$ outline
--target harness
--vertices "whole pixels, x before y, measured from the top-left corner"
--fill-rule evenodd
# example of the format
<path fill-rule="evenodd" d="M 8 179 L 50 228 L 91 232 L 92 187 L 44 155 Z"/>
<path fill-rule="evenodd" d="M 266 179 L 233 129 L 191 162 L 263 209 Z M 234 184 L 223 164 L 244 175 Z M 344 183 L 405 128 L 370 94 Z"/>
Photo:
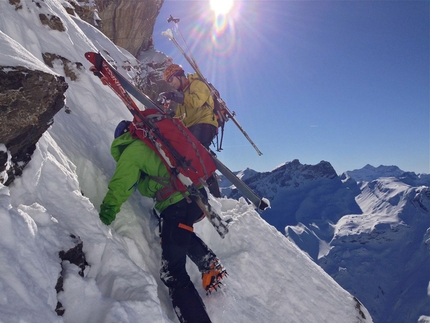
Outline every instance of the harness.
<path fill-rule="evenodd" d="M 164 187 L 155 192 L 155 198 L 157 202 L 162 202 L 166 200 L 172 195 L 177 192 L 180 192 L 189 203 L 191 202 L 191 201 L 188 195 L 183 192 L 182 192 L 173 184 L 172 183 L 170 178 L 166 177 L 147 175 L 147 177 L 161 185 Z"/>

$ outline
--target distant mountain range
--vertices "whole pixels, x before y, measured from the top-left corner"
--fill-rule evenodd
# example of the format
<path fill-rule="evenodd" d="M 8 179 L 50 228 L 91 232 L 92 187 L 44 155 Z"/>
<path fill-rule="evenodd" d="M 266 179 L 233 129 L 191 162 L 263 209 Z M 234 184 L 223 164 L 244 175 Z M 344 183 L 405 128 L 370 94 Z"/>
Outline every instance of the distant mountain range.
<path fill-rule="evenodd" d="M 260 213 L 263 218 L 285 235 L 304 251 L 344 288 L 360 299 L 369 311 L 376 323 L 395 322 L 416 322 L 421 318 L 430 318 L 430 300 L 427 292 L 430 279 L 430 175 L 404 171 L 396 166 L 375 166 L 367 165 L 361 169 L 345 172 L 339 177 L 329 162 L 323 161 L 316 165 L 303 165 L 297 159 L 284 164 L 270 172 L 259 173 L 250 169 L 238 172 L 238 176 L 260 195 L 269 199 L 271 203 L 271 209 Z M 223 194 L 232 198 L 240 198 L 240 193 L 223 178 L 221 185 Z"/>
<path fill-rule="evenodd" d="M 382 166 L 375 167 L 368 164 L 361 169 L 345 172 L 342 177 L 350 177 L 359 182 L 369 182 L 382 177 L 394 177 L 409 185 L 416 186 L 424 185 L 429 186 L 430 184 L 430 174 L 417 174 L 413 172 L 406 172 L 402 170 L 396 166 Z"/>

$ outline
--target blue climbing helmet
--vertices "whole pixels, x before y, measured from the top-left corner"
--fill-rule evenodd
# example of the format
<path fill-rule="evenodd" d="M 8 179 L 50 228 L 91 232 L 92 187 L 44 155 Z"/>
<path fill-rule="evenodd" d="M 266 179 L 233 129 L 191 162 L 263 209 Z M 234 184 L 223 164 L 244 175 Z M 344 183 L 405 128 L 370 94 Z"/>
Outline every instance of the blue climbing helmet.
<path fill-rule="evenodd" d="M 114 137 L 115 139 L 124 134 L 128 132 L 129 132 L 129 126 L 131 123 L 131 121 L 123 120 L 122 120 L 117 126 L 114 133 Z"/>

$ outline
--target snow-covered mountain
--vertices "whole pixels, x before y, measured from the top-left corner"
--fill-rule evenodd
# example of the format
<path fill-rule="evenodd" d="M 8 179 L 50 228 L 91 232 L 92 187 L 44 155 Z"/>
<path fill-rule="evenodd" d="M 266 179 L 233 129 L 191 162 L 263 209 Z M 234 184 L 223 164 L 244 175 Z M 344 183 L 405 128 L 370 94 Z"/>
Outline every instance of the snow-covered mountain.
<path fill-rule="evenodd" d="M 346 215 L 336 223 L 334 238 L 329 242 L 330 250 L 325 257 L 320 258 L 318 262 L 337 282 L 364 302 L 376 322 L 416 322 L 421 318 L 421 322 L 428 322 L 430 310 L 429 284 L 430 280 L 430 190 L 428 186 L 412 187 L 393 177 L 378 179 L 366 184 L 356 199 L 364 213 Z"/>
<path fill-rule="evenodd" d="M 338 176 L 328 162 L 322 162 L 317 165 L 302 165 L 296 160 L 267 173 L 249 172 L 253 175 L 247 177 L 246 182 L 263 196 L 271 196 L 271 211 L 262 213 L 262 217 L 274 226 L 304 251 L 342 286 L 362 300 L 376 322 L 430 322 L 430 188 L 429 175 L 403 171 L 395 166 L 380 166 L 376 168 L 370 165 Z M 230 187 L 226 192 L 236 197 L 240 194 Z"/>
<path fill-rule="evenodd" d="M 122 74 L 132 77 L 139 62 L 130 54 L 113 44 L 97 30 L 77 17 L 70 16 L 64 8 L 70 9 L 70 3 L 58 0 L 33 1 L 29 0 L 11 1 L 1 0 L 0 5 L 0 68 L 22 65 L 29 69 L 39 69 L 65 77 L 69 87 L 66 93 L 68 107 L 58 113 L 51 128 L 40 139 L 29 163 L 22 173 L 10 186 L 0 185 L 0 322 L 92 322 L 177 322 L 165 287 L 159 278 L 160 252 L 157 220 L 151 215 L 152 201 L 135 195 L 125 204 L 113 225 L 106 227 L 98 218 L 98 209 L 115 166 L 109 152 L 114 128 L 119 121 L 130 117 L 122 102 L 87 69 L 91 66 L 84 58 L 84 52 L 99 50 L 110 57 Z M 223 289 L 207 298 L 199 288 L 213 322 L 372 322 L 371 316 L 357 298 L 346 291 L 303 252 L 262 218 L 244 199 L 211 199 L 211 204 L 221 215 L 232 220 L 230 234 L 221 240 L 207 220 L 197 223 L 196 230 L 219 256 L 229 273 Z M 187 264 L 189 273 L 196 286 L 200 287 L 200 274 L 194 266 Z M 50 68 L 43 59 L 45 53 L 57 55 Z M 72 80 L 65 71 L 71 67 L 76 78 Z M 0 151 L 7 152 L 6 146 L 0 144 Z M 3 180 L 8 176 L 3 170 L 0 176 Z"/>
<path fill-rule="evenodd" d="M 342 178 L 352 178 L 358 182 L 370 182 L 379 178 L 386 177 L 394 177 L 409 185 L 414 186 L 430 186 L 430 174 L 417 174 L 413 172 L 406 172 L 402 170 L 396 166 L 385 166 L 381 165 L 377 167 L 368 164 L 361 169 L 357 169 L 352 171 L 348 171 L 342 174 Z"/>
<path fill-rule="evenodd" d="M 360 213 L 361 211 L 354 197 L 360 192 L 357 183 L 353 180 L 342 181 L 329 162 L 323 161 L 316 165 L 302 165 L 297 159 L 284 164 L 269 172 L 259 173 L 248 170 L 249 175 L 243 180 L 258 193 L 271 201 L 271 209 L 265 211 L 262 215 L 264 219 L 284 234 L 286 225 L 295 225 L 300 222 L 306 224 L 313 223 L 321 229 L 321 233 L 326 239 L 330 239 L 333 233 L 330 223 L 336 223 L 343 215 L 353 213 Z M 237 198 L 242 195 L 235 189 L 230 188 L 230 192 L 227 196 L 233 198 Z M 223 190 L 223 194 L 229 192 Z"/>

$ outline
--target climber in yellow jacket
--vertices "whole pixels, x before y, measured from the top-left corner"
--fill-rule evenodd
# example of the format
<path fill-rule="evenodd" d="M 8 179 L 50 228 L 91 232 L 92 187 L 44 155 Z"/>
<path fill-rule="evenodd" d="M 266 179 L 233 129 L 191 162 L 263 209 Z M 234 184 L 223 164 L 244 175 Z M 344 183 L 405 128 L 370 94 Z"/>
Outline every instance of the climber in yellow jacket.
<path fill-rule="evenodd" d="M 165 92 L 159 94 L 159 100 L 172 100 L 178 103 L 175 114 L 198 140 L 208 149 L 218 130 L 218 122 L 214 112 L 214 101 L 210 90 L 206 84 L 199 78 L 197 74 L 189 74 L 186 76 L 181 66 L 176 64 L 171 64 L 164 70 L 164 80 L 177 91 Z M 213 177 L 207 180 L 211 194 L 217 197 L 221 196 L 216 178 Z"/>

